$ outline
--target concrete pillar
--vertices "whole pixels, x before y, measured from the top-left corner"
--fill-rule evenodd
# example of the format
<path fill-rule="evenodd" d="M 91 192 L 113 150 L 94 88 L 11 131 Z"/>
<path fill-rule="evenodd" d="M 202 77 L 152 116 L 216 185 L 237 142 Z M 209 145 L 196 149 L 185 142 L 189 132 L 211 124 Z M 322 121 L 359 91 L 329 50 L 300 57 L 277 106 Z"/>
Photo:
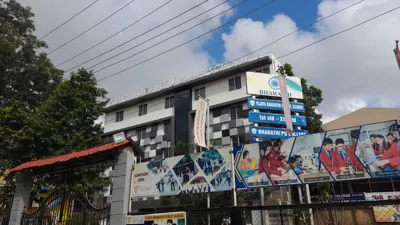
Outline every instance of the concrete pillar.
<path fill-rule="evenodd" d="M 134 163 L 134 155 L 132 151 L 127 150 L 123 150 L 119 156 L 117 161 L 114 167 L 113 180 L 113 185 L 111 205 L 110 220 L 111 218 L 110 224 L 115 225 L 126 225 L 126 220 L 127 214 L 129 210 L 131 179 L 131 175 L 132 167 Z"/>
<path fill-rule="evenodd" d="M 24 207 L 28 206 L 30 194 L 33 186 L 33 172 L 21 171 L 17 176 L 16 184 L 16 188 L 13 200 L 10 218 L 9 223 L 9 225 L 20 225 L 21 218 Z"/>

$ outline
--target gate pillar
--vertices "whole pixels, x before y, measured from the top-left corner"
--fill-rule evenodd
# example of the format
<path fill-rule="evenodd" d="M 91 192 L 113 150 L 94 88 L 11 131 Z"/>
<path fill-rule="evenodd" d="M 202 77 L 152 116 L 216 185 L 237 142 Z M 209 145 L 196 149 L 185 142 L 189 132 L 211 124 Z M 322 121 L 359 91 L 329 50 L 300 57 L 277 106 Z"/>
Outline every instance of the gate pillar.
<path fill-rule="evenodd" d="M 134 155 L 132 150 L 126 150 L 121 152 L 115 165 L 114 166 L 113 179 L 112 194 L 112 198 L 110 216 L 110 224 L 115 225 L 126 225 L 126 218 L 129 211 L 130 194 L 132 167 L 134 163 Z"/>
<path fill-rule="evenodd" d="M 17 177 L 16 184 L 16 188 L 13 200 L 10 218 L 9 223 L 9 225 L 20 225 L 20 222 L 23 210 L 24 210 L 25 206 L 28 206 L 30 194 L 33 186 L 33 176 L 32 172 L 26 171 L 20 171 Z"/>

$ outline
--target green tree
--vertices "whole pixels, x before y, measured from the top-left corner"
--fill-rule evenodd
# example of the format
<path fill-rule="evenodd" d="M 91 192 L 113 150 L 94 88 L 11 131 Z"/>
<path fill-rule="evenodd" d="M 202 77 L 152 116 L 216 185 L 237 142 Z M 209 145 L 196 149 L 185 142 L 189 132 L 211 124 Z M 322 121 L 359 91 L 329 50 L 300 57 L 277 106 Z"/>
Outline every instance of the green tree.
<path fill-rule="evenodd" d="M 36 54 L 36 51 L 47 46 L 44 41 L 39 41 L 33 33 L 35 29 L 32 17 L 34 16 L 29 7 L 25 8 L 14 0 L 7 1 L 0 0 L 0 108 L 6 105 L 13 100 L 18 100 L 26 103 L 26 107 L 31 110 L 42 102 L 46 100 L 51 93 L 61 80 L 63 72 L 57 69 L 47 57 L 45 53 Z"/>
<path fill-rule="evenodd" d="M 45 42 L 38 40 L 33 33 L 35 29 L 32 18 L 34 15 L 29 7 L 24 7 L 14 0 L 0 0 L 0 168 L 8 169 L 25 162 L 59 155 L 86 149 L 104 143 L 101 137 L 102 127 L 93 123 L 101 114 L 102 109 L 107 102 L 105 89 L 98 88 L 94 74 L 83 69 L 73 73 L 70 80 L 62 81 L 63 72 L 55 67 L 45 53 L 36 53 L 47 47 Z M 82 190 L 89 192 L 100 189 L 109 183 L 109 179 L 104 179 L 99 175 L 108 164 L 101 164 L 91 168 L 80 168 L 64 174 L 52 174 L 52 176 L 37 176 L 37 186 L 45 184 L 57 186 L 64 185 L 75 186 Z M 12 176 L 7 176 L 8 186 L 0 189 L 4 195 L 12 195 L 14 182 Z"/>
<path fill-rule="evenodd" d="M 304 97 L 303 101 L 305 106 L 305 114 L 307 121 L 307 126 L 304 128 L 310 132 L 308 133 L 313 133 L 322 132 L 322 114 L 316 113 L 316 109 L 323 100 L 322 93 L 321 89 L 317 88 L 314 86 L 308 86 L 306 78 L 301 78 L 301 83 Z M 294 76 L 293 67 L 289 64 L 285 63 L 283 66 L 279 67 L 277 72 L 286 76 Z"/>

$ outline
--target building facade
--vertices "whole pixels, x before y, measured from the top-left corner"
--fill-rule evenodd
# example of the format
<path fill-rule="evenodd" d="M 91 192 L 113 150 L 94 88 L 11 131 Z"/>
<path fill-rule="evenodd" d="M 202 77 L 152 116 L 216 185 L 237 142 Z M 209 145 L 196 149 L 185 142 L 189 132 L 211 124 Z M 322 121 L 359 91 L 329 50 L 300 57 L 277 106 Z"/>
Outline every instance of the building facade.
<path fill-rule="evenodd" d="M 139 162 L 148 160 L 154 157 L 169 157 L 183 153 L 174 152 L 174 145 L 179 142 L 193 144 L 194 139 L 193 124 L 199 96 L 206 98 L 210 103 L 210 126 L 208 130 L 212 144 L 216 148 L 246 144 L 252 141 L 249 132 L 250 123 L 248 117 L 247 99 L 252 96 L 247 94 L 246 83 L 246 71 L 260 72 L 268 74 L 279 66 L 279 62 L 270 60 L 274 56 L 270 54 L 252 60 L 244 61 L 239 64 L 222 69 L 180 84 L 175 84 L 169 87 L 109 106 L 104 109 L 105 115 L 104 131 L 106 135 L 111 135 L 119 132 L 123 132 L 136 143 L 140 150 L 136 153 Z M 281 124 L 276 127 L 283 127 Z"/>

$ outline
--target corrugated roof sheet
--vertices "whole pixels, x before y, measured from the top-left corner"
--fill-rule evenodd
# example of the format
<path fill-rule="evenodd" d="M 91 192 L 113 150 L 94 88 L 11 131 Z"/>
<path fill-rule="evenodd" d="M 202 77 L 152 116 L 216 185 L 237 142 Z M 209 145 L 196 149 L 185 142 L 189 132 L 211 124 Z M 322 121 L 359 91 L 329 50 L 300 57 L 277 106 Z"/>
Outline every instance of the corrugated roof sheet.
<path fill-rule="evenodd" d="M 73 159 L 80 158 L 86 156 L 92 155 L 101 152 L 110 151 L 125 145 L 129 143 L 129 142 L 130 141 L 126 140 L 125 141 L 117 144 L 115 143 L 110 143 L 92 148 L 86 150 L 74 152 L 64 155 L 33 161 L 24 163 L 18 166 L 7 171 L 8 172 L 10 173 L 29 169 L 40 167 L 57 163 L 62 162 L 66 162 Z"/>

